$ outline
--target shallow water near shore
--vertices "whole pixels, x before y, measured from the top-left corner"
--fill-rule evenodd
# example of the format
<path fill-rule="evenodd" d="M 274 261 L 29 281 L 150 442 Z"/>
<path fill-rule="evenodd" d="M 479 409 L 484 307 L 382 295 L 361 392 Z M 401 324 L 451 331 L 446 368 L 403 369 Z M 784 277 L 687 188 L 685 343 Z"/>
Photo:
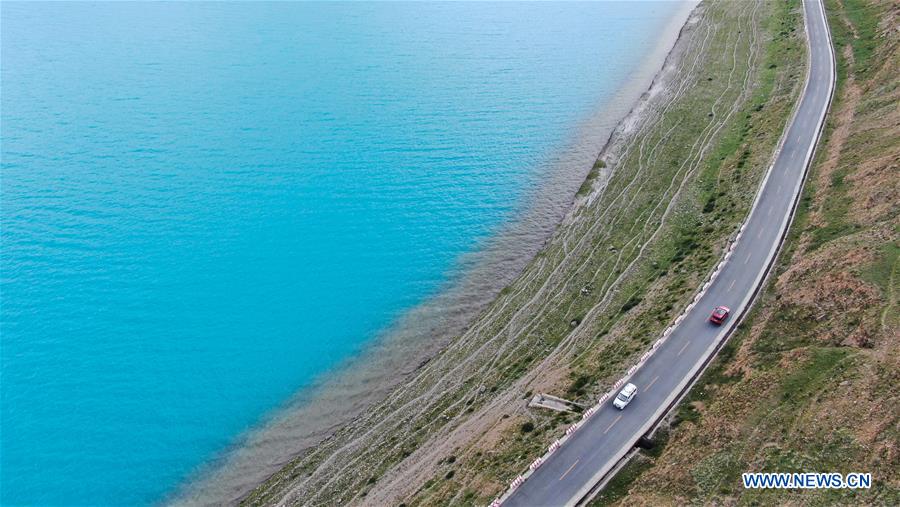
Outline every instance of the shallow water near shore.
<path fill-rule="evenodd" d="M 525 212 L 551 218 L 523 224 L 512 267 L 541 242 L 589 168 L 567 162 L 588 160 L 600 147 L 579 137 L 597 111 L 606 107 L 655 46 L 656 37 L 678 6 L 674 1 L 591 4 L 159 4 L 4 4 L 2 23 L 2 319 L 2 435 L 0 503 L 130 505 L 160 502 L 301 389 L 361 351 L 407 312 L 463 276 L 470 257 Z M 551 194 L 535 195 L 551 177 L 562 182 Z"/>

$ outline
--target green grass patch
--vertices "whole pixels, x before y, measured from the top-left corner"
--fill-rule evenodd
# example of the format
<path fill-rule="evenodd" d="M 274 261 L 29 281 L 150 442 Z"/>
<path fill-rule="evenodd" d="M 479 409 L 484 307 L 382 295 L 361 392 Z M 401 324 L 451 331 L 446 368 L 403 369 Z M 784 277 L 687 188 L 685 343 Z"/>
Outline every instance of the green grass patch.
<path fill-rule="evenodd" d="M 606 167 L 605 161 L 597 159 L 588 174 L 585 180 L 579 188 L 576 194 L 577 196 L 581 197 L 588 194 L 591 190 L 594 183 L 600 174 L 600 170 Z"/>
<path fill-rule="evenodd" d="M 890 299 L 893 288 L 892 284 L 900 265 L 900 245 L 893 242 L 882 245 L 875 261 L 862 269 L 861 275 L 864 280 L 877 286 L 880 288 L 885 299 Z"/>
<path fill-rule="evenodd" d="M 691 468 L 691 474 L 694 479 L 697 490 L 701 495 L 712 496 L 719 494 L 729 494 L 734 486 L 738 484 L 743 467 L 737 451 L 733 449 L 726 449 L 707 456 Z"/>
<path fill-rule="evenodd" d="M 879 14 L 874 6 L 864 0 L 842 0 L 844 5 L 844 13 L 855 28 L 856 34 L 850 38 L 850 44 L 853 50 L 856 71 L 863 79 L 868 78 L 873 67 L 872 61 L 877 45 L 876 41 L 879 18 Z"/>
<path fill-rule="evenodd" d="M 847 194 L 848 190 L 848 184 L 845 180 L 850 168 L 842 167 L 835 171 L 831 178 L 830 198 L 822 203 L 821 210 L 825 225 L 811 230 L 811 239 L 808 250 L 812 251 L 829 242 L 857 231 L 860 227 L 848 219 L 848 215 L 851 199 Z"/>
<path fill-rule="evenodd" d="M 782 381 L 779 391 L 779 403 L 785 403 L 795 405 L 802 405 L 809 396 L 823 389 L 830 384 L 834 384 L 846 367 L 844 360 L 848 357 L 849 349 L 839 348 L 813 348 L 810 352 L 810 358 L 801 366 Z"/>
<path fill-rule="evenodd" d="M 601 507 L 611 505 L 624 498 L 627 494 L 632 483 L 639 477 L 641 473 L 648 469 L 652 466 L 652 461 L 639 453 L 623 467 L 609 482 L 603 490 L 599 492 L 595 498 L 589 503 L 590 507 Z"/>

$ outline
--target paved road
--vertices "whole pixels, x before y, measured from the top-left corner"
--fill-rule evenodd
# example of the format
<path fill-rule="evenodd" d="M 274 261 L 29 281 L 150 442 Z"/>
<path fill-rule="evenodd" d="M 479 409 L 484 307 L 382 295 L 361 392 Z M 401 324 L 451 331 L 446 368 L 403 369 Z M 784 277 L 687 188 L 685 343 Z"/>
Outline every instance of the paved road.
<path fill-rule="evenodd" d="M 733 326 L 737 316 L 749 306 L 775 255 L 790 221 L 830 100 L 834 85 L 834 59 L 821 0 L 804 0 L 804 7 L 810 56 L 810 68 L 800 105 L 783 141 L 782 147 L 761 189 L 743 232 L 727 262 L 702 297 L 654 354 L 629 380 L 638 386 L 637 396 L 624 411 L 616 410 L 609 400 L 504 502 L 504 506 L 550 506 L 578 504 L 630 450 L 639 438 L 653 426 L 690 383 Z M 718 305 L 728 305 L 733 311 L 731 318 L 721 328 L 706 322 L 711 309 Z"/>

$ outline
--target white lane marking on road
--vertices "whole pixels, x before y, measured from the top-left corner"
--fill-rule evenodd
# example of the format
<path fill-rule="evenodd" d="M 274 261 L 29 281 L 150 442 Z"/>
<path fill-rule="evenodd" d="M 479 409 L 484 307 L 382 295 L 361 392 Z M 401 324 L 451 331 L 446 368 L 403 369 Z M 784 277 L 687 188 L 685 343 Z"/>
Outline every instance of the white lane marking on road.
<path fill-rule="evenodd" d="M 770 206 L 767 211 L 767 216 L 771 216 L 772 210 L 773 210 L 773 206 Z"/>
<path fill-rule="evenodd" d="M 727 291 L 730 292 L 734 286 L 736 282 L 736 278 L 735 280 L 734 278 L 728 287 Z"/>
<path fill-rule="evenodd" d="M 751 258 L 752 256 L 752 252 L 750 252 L 746 258 L 744 262 L 744 264 L 747 264 Z"/>
<path fill-rule="evenodd" d="M 757 239 L 760 239 L 764 231 L 765 230 L 761 228 L 758 234 L 757 235 Z"/>
<path fill-rule="evenodd" d="M 622 417 L 621 413 L 606 429 L 603 433 L 606 434 Z"/>
<path fill-rule="evenodd" d="M 794 160 L 795 157 L 797 152 L 796 151 L 796 150 L 792 152 L 790 159 L 793 160 Z"/>
<path fill-rule="evenodd" d="M 575 462 L 560 476 L 559 480 L 561 481 L 569 472 L 571 472 L 580 460 L 580 458 L 579 458 L 575 460 Z"/>
<path fill-rule="evenodd" d="M 659 379 L 659 375 L 658 375 L 644 388 L 643 392 L 647 392 L 654 383 Z"/>
<path fill-rule="evenodd" d="M 691 343 L 690 340 L 688 340 L 681 349 L 678 353 L 677 356 L 680 356 L 688 346 Z"/>

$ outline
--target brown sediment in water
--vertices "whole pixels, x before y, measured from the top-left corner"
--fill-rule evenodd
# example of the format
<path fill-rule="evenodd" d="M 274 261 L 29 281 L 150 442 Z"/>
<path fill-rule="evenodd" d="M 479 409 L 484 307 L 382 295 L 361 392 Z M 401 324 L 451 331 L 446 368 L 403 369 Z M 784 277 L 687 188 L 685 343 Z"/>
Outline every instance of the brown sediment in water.
<path fill-rule="evenodd" d="M 518 219 L 497 234 L 484 247 L 460 260 L 444 290 L 407 313 L 372 343 L 364 353 L 317 380 L 314 386 L 303 391 L 256 429 L 249 432 L 217 461 L 204 467 L 171 501 L 180 505 L 217 505 L 235 503 L 297 456 L 320 443 L 379 401 L 385 398 L 472 324 L 472 320 L 484 310 L 536 255 L 555 231 L 588 196 L 575 196 L 595 161 L 599 148 L 607 144 L 614 130 L 626 131 L 638 124 L 643 113 L 640 103 L 645 102 L 664 85 L 657 77 L 665 63 L 671 64 L 673 57 L 670 53 L 697 1 L 688 1 L 672 17 L 653 51 L 620 89 L 615 98 L 594 113 L 576 131 L 580 134 L 552 160 L 545 162 L 548 173 L 537 190 L 530 195 Z M 609 173 L 602 169 L 594 185 L 601 186 Z"/>

